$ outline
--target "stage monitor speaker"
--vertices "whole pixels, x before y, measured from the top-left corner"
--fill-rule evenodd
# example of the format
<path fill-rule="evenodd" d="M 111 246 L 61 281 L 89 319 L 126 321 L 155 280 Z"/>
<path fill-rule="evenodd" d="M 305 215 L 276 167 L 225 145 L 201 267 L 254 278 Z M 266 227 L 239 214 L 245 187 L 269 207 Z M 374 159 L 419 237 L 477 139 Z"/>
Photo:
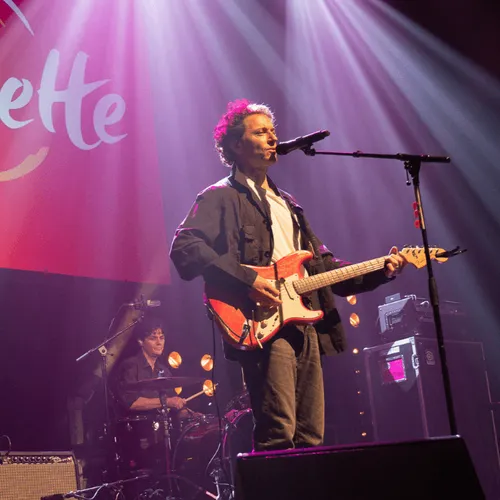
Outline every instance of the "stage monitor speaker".
<path fill-rule="evenodd" d="M 77 472 L 75 458 L 71 452 L 11 452 L 7 457 L 2 453 L 0 468 L 0 500 L 39 500 L 43 497 L 58 494 L 64 494 L 78 489 Z"/>
<path fill-rule="evenodd" d="M 438 348 L 436 340 L 415 336 L 364 349 L 368 393 L 369 397 L 374 441 L 388 442 L 416 440 L 450 434 L 450 429 Z M 495 424 L 491 408 L 489 387 L 482 342 L 445 341 L 447 361 L 458 433 L 464 439 L 487 497 L 496 500 L 500 499 L 500 461 Z"/>
<path fill-rule="evenodd" d="M 472 500 L 481 500 L 485 498 L 463 440 L 458 435 L 411 442 L 325 447 L 238 455 L 236 467 L 236 500 L 370 500 L 374 499 L 395 500 L 439 500 L 457 498 Z"/>

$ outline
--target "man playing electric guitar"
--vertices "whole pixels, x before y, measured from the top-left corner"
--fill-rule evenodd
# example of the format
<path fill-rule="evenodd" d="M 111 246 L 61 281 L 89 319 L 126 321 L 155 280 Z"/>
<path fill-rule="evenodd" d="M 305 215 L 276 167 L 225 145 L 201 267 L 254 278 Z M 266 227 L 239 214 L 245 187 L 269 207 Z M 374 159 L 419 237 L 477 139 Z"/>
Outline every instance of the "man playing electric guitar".
<path fill-rule="evenodd" d="M 241 100 L 231 103 L 215 129 L 214 136 L 217 149 L 224 164 L 231 168 L 231 174 L 199 194 L 191 210 L 178 229 L 172 244 L 171 257 L 181 277 L 188 281 L 202 274 L 206 283 L 207 301 L 221 329 L 226 332 L 225 356 L 241 363 L 250 397 L 254 420 L 254 449 L 258 451 L 321 445 L 324 434 L 324 394 L 320 354 L 331 355 L 345 351 L 346 342 L 333 293 L 344 296 L 371 290 L 388 281 L 403 269 L 407 262 L 406 257 L 395 249 L 376 266 L 366 268 L 367 273 L 323 287 L 290 282 L 290 274 L 305 270 L 308 279 L 322 279 L 322 274 L 348 264 L 335 259 L 313 232 L 301 208 L 290 195 L 278 189 L 267 175 L 267 169 L 277 161 L 277 139 L 272 112 L 268 107 Z M 292 302 L 306 305 L 299 310 L 320 311 L 321 318 L 297 320 L 297 314 L 290 312 Z M 225 321 L 214 304 L 231 304 L 232 317 L 240 316 L 238 322 Z M 270 266 L 269 274 L 258 272 L 255 266 Z M 302 249 L 312 253 L 294 254 Z M 285 321 L 287 314 L 296 321 Z"/>

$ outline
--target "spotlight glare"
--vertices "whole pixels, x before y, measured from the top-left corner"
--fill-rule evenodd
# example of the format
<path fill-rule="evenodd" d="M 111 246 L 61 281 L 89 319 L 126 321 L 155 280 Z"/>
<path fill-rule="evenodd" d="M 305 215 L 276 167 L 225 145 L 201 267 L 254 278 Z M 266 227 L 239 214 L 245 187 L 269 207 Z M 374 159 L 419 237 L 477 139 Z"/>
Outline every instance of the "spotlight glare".
<path fill-rule="evenodd" d="M 202 356 L 200 364 L 205 371 L 210 371 L 213 369 L 213 365 L 214 365 L 212 356 L 208 354 L 206 354 Z"/>
<path fill-rule="evenodd" d="M 356 313 L 352 313 L 350 316 L 349 320 L 352 327 L 356 328 L 358 327 L 360 323 L 360 319 L 358 315 Z"/>
<path fill-rule="evenodd" d="M 346 299 L 349 304 L 354 305 L 357 303 L 357 299 L 356 295 L 349 295 L 351 296 L 347 296 Z"/>
<path fill-rule="evenodd" d="M 179 368 L 182 362 L 182 358 L 178 352 L 174 351 L 169 354 L 168 358 L 168 362 L 171 367 L 175 369 Z"/>
<path fill-rule="evenodd" d="M 211 380 L 205 380 L 204 384 L 203 385 L 203 390 L 206 395 L 210 397 L 214 395 L 214 388 L 213 384 Z"/>
<path fill-rule="evenodd" d="M 357 354 L 359 353 L 359 349 L 358 348 L 354 348 L 352 351 L 353 354 Z"/>

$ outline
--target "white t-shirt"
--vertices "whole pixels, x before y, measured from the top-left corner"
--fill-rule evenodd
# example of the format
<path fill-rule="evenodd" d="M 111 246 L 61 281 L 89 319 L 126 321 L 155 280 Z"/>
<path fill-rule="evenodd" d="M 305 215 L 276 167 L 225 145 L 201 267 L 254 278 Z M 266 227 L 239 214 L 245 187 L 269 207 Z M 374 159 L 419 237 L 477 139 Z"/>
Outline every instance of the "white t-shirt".
<path fill-rule="evenodd" d="M 266 197 L 270 207 L 272 223 L 272 229 L 274 244 L 273 253 L 271 261 L 274 263 L 283 257 L 297 250 L 298 242 L 294 242 L 294 225 L 292 217 L 296 217 L 290 210 L 286 201 L 281 196 L 277 195 L 274 191 L 266 190 Z M 237 169 L 235 175 L 235 179 L 242 184 L 247 184 L 260 201 L 261 198 L 255 186 L 255 182 Z"/>

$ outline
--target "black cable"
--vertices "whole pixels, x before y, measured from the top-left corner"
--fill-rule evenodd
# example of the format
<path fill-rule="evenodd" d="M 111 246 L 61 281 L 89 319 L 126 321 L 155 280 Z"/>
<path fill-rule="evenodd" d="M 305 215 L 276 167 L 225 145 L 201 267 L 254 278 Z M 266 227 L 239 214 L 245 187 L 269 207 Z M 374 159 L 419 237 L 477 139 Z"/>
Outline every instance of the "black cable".
<path fill-rule="evenodd" d="M 2 463 L 4 458 L 7 458 L 10 453 L 12 450 L 12 443 L 10 437 L 7 435 L 2 435 L 1 437 L 0 435 L 0 440 L 6 440 L 8 444 L 8 449 L 4 455 L 0 455 L 0 466 Z"/>
<path fill-rule="evenodd" d="M 209 312 L 209 317 L 212 322 L 212 327 L 214 327 L 213 323 L 215 317 L 226 330 L 231 332 L 238 340 L 239 343 L 242 343 L 245 339 L 247 337 L 248 333 L 239 334 L 234 331 L 224 320 L 212 307 L 208 301 L 206 304 L 206 306 Z"/>
<path fill-rule="evenodd" d="M 115 322 L 117 317 L 121 310 L 126 304 L 124 303 L 122 303 L 118 309 L 115 314 L 112 318 L 110 324 L 109 324 L 107 333 L 105 339 L 109 338 L 111 334 L 112 328 Z"/>

